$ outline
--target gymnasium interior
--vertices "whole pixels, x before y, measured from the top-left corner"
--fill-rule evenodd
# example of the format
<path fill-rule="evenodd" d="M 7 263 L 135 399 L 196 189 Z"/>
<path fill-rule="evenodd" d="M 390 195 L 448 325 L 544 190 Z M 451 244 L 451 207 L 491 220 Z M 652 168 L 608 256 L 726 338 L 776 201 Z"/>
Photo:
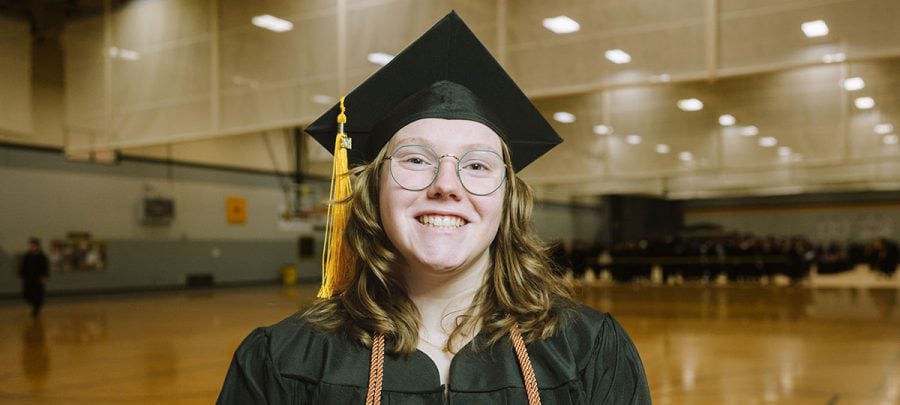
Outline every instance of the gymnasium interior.
<path fill-rule="evenodd" d="M 900 278 L 897 274 L 900 211 L 900 1 L 892 0 L 49 0 L 0 0 L 0 359 L 0 404 L 208 404 L 216 401 L 235 349 L 253 329 L 283 320 L 315 300 L 321 278 L 332 155 L 302 130 L 449 12 L 455 10 L 563 139 L 563 143 L 517 174 L 534 190 L 533 226 L 583 304 L 614 315 L 637 345 L 655 404 L 900 404 Z M 23 299 L 20 271 L 30 238 L 37 238 L 50 266 L 45 302 L 38 315 Z"/>

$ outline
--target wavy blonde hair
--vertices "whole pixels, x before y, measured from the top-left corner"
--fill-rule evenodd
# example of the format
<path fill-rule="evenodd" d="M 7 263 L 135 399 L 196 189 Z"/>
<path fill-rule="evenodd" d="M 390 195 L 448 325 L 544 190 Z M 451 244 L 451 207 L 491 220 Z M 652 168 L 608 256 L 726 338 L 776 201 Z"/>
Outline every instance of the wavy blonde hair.
<path fill-rule="evenodd" d="M 451 349 L 456 342 L 480 329 L 487 333 L 486 345 L 494 344 L 506 335 L 514 324 L 518 324 L 526 343 L 552 336 L 562 321 L 566 309 L 574 306 L 572 287 L 560 274 L 549 257 L 549 247 L 538 239 L 531 226 L 533 196 L 530 187 L 518 177 L 510 166 L 507 177 L 502 217 L 497 235 L 490 246 L 491 264 L 469 310 L 457 317 L 457 326 L 451 333 L 446 349 Z M 370 347 L 372 333 L 384 333 L 390 352 L 403 354 L 415 352 L 418 342 L 420 319 L 418 309 L 408 296 L 403 276 L 400 271 L 398 254 L 383 229 L 379 207 L 379 189 L 382 173 L 381 167 L 388 150 L 384 148 L 371 163 L 353 169 L 354 193 L 345 203 L 351 204 L 351 215 L 344 234 L 355 265 L 347 287 L 334 297 L 316 301 L 298 314 L 302 319 L 325 331 L 345 331 L 351 339 Z M 508 148 L 503 142 L 503 152 L 506 162 L 510 161 Z"/>

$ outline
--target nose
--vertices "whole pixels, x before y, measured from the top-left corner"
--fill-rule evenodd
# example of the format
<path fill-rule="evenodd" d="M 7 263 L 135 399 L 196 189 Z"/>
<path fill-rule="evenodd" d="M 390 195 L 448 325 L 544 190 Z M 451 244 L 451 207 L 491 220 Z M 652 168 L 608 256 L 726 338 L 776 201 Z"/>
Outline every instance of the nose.
<path fill-rule="evenodd" d="M 444 156 L 438 161 L 438 173 L 436 178 L 432 184 L 427 190 L 428 197 L 435 199 L 447 199 L 460 200 L 464 191 L 461 183 L 456 171 L 456 160 L 452 160 L 453 156 Z M 443 166 L 446 160 L 447 166 Z M 445 159 L 444 157 L 448 157 L 452 159 Z"/>

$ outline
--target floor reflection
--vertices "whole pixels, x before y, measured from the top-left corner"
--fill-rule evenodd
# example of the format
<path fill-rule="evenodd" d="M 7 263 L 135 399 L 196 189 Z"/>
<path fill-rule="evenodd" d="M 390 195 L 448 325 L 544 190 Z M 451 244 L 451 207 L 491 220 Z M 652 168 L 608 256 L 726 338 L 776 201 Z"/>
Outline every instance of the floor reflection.
<path fill-rule="evenodd" d="M 585 304 L 614 314 L 632 337 L 642 357 L 655 404 L 760 404 L 767 403 L 812 404 L 900 404 L 900 289 L 862 289 L 767 287 L 749 285 L 713 286 L 592 285 L 579 287 L 577 293 Z M 0 358 L 14 358 L 21 353 L 21 362 L 0 363 L 0 401 L 29 404 L 66 403 L 203 404 L 214 403 L 232 354 L 242 339 L 257 326 L 274 323 L 290 315 L 314 297 L 318 286 L 304 284 L 295 288 L 269 287 L 72 298 L 50 300 L 40 319 L 32 321 L 24 305 L 0 305 L 0 324 L 14 326 L 0 328 Z"/>
<path fill-rule="evenodd" d="M 900 296 L 900 290 L 896 289 L 873 289 L 868 291 L 875 307 L 881 315 L 881 319 L 887 320 L 894 317 L 898 301 L 898 296 Z"/>
<path fill-rule="evenodd" d="M 576 289 L 579 299 L 587 305 L 605 311 L 620 314 L 635 314 L 690 319 L 762 319 L 792 321 L 806 319 L 900 320 L 896 310 L 900 289 L 845 289 L 825 288 L 817 289 L 790 287 L 772 288 L 751 286 L 731 287 L 682 286 L 676 287 L 645 286 L 581 286 Z"/>
<path fill-rule="evenodd" d="M 900 384 L 900 316 L 896 308 L 900 289 L 816 289 L 793 287 L 730 286 L 726 287 L 696 286 L 663 287 L 659 286 L 595 286 L 581 286 L 577 291 L 587 305 L 613 313 L 631 333 L 645 363 L 654 401 L 661 404 L 784 403 L 899 404 L 897 388 Z"/>
<path fill-rule="evenodd" d="M 146 346 L 141 354 L 141 363 L 143 368 L 144 376 L 142 377 L 144 388 L 146 394 L 165 392 L 177 382 L 179 375 L 179 370 L 183 366 L 178 351 L 175 346 L 175 342 L 170 340 L 163 342 L 155 342 Z"/>
<path fill-rule="evenodd" d="M 43 320 L 38 317 L 30 320 L 22 335 L 22 369 L 30 387 L 32 394 L 41 391 L 44 387 L 50 372 L 51 362 Z"/>
<path fill-rule="evenodd" d="M 86 345 L 102 343 L 108 339 L 108 329 L 106 312 L 102 310 L 83 310 L 81 311 L 67 311 L 64 317 L 58 320 L 52 337 L 54 342 L 65 345 Z"/>

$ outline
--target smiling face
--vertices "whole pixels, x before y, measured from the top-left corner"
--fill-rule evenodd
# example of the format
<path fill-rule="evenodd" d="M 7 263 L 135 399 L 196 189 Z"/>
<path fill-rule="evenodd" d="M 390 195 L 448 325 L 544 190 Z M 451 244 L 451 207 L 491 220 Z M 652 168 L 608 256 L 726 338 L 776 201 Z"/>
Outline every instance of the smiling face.
<path fill-rule="evenodd" d="M 489 262 L 489 248 L 497 233 L 502 216 L 505 187 L 501 187 L 491 194 L 480 196 L 469 193 L 460 182 L 456 169 L 457 161 L 449 156 L 440 160 L 440 169 L 436 179 L 430 186 L 420 191 L 409 191 L 396 183 L 390 173 L 390 161 L 385 161 L 382 166 L 379 201 L 380 213 L 385 232 L 405 262 L 406 270 L 443 274 L 465 271 L 469 269 L 486 269 Z M 386 145 L 389 153 L 401 146 L 412 144 L 429 146 L 438 156 L 445 155 L 461 156 L 471 150 L 491 150 L 503 156 L 500 137 L 486 126 L 473 121 L 426 118 L 411 123 L 399 130 Z"/>

